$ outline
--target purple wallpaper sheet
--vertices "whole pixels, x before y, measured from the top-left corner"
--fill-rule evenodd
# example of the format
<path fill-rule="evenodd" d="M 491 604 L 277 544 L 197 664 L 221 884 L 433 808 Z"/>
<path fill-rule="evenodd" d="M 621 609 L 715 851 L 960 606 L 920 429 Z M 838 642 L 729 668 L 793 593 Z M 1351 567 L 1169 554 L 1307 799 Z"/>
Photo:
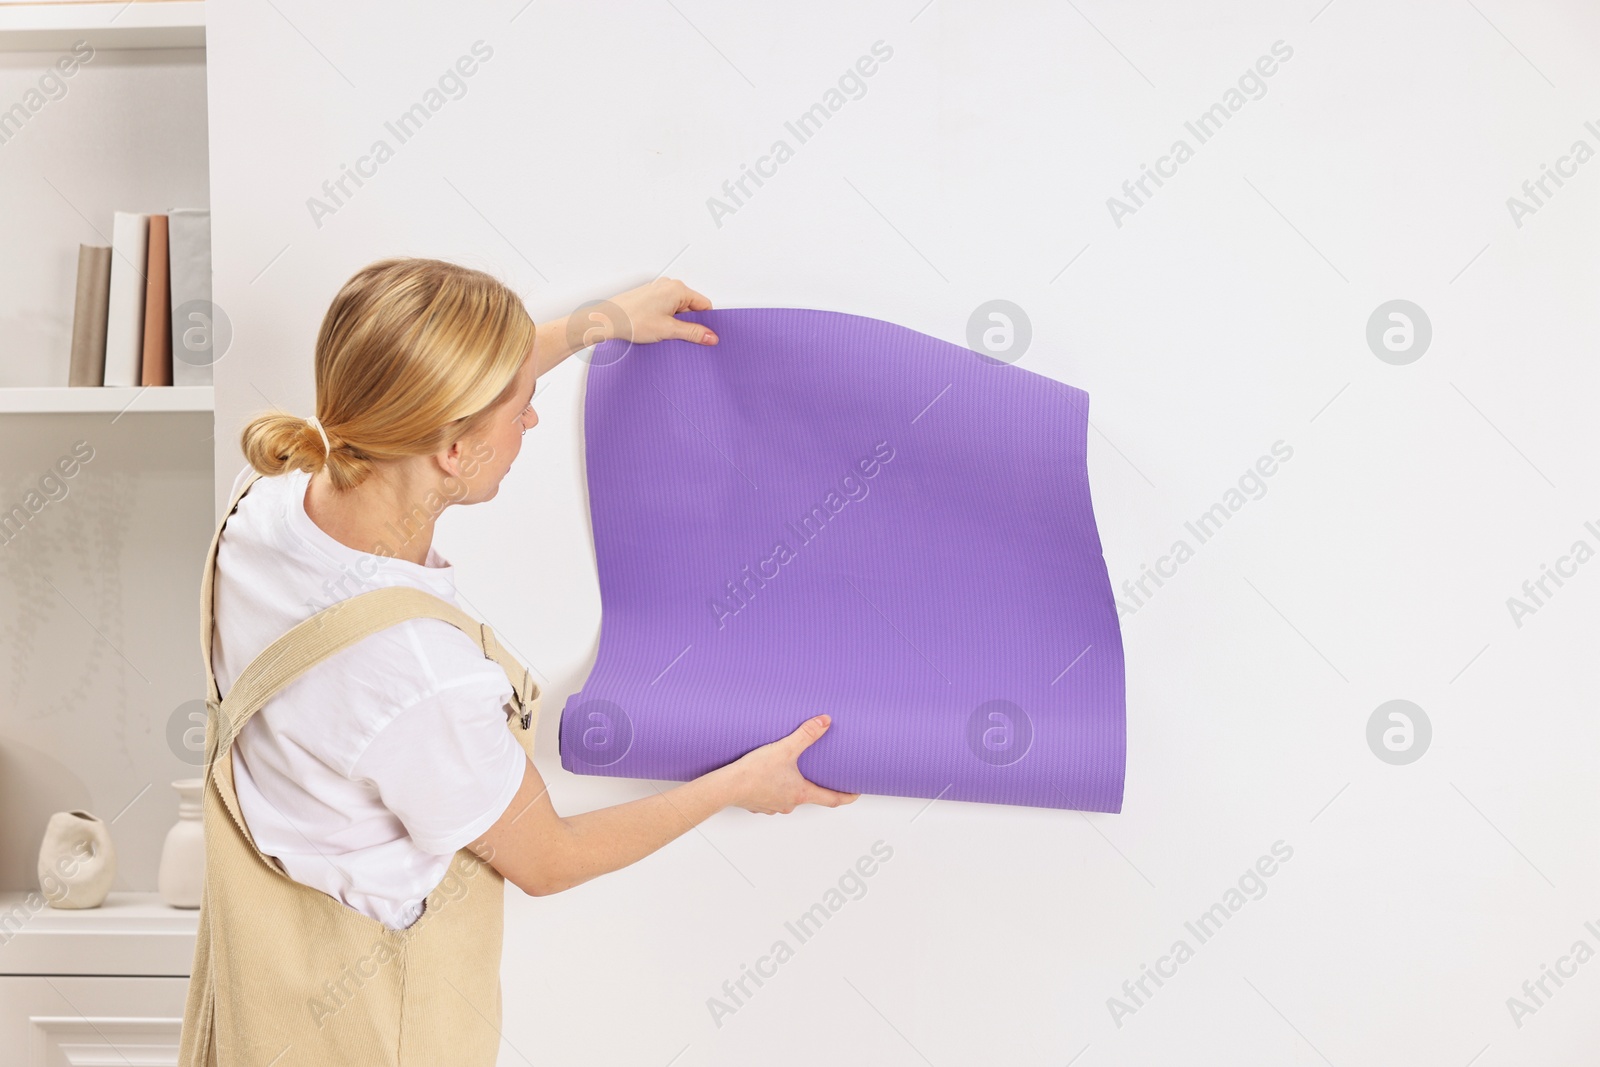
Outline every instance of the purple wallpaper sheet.
<path fill-rule="evenodd" d="M 587 480 L 602 609 L 598 658 L 583 688 L 568 699 L 559 724 L 562 767 L 575 773 L 684 781 L 787 734 L 814 713 L 832 714 L 832 727 L 800 757 L 800 771 L 820 785 L 851 792 L 1112 812 L 1121 810 L 1125 754 L 1125 682 L 1121 634 L 1092 508 L 1086 463 L 1088 393 L 891 323 L 852 315 L 804 309 L 736 309 L 682 314 L 715 330 L 720 344 L 605 342 L 592 355 L 585 402 Z"/>

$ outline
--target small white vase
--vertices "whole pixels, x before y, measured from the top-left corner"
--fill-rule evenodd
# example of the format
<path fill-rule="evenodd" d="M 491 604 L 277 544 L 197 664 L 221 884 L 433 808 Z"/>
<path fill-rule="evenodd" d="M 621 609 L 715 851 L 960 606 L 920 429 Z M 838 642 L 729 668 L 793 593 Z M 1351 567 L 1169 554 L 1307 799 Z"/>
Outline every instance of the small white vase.
<path fill-rule="evenodd" d="M 203 780 L 199 778 L 176 780 L 172 784 L 179 795 L 179 820 L 169 831 L 164 843 L 158 877 L 158 892 L 168 905 L 180 908 L 199 908 L 201 901 L 205 864 L 202 807 Z"/>
<path fill-rule="evenodd" d="M 81 909 L 98 907 L 104 902 L 116 875 L 116 857 L 107 825 L 92 814 L 83 811 L 57 812 L 48 821 L 41 848 L 37 870 L 42 894 L 54 909 Z"/>

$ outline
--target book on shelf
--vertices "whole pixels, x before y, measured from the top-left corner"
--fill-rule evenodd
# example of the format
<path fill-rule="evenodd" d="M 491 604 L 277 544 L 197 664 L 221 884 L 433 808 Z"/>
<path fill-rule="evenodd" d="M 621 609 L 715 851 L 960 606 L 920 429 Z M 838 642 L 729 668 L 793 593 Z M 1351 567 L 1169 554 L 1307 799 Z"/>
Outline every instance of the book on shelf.
<path fill-rule="evenodd" d="M 172 374 L 168 242 L 168 216 L 163 213 L 150 216 L 146 278 L 141 380 L 142 386 L 167 386 L 172 384 Z"/>
<path fill-rule="evenodd" d="M 108 246 L 79 245 L 79 252 L 69 369 L 69 386 L 97 386 L 103 382 L 107 335 L 107 319 L 112 249 Z"/>
<path fill-rule="evenodd" d="M 109 302 L 104 385 L 131 387 L 140 384 L 144 331 L 145 279 L 150 215 L 119 211 L 114 213 L 112 241 L 113 257 Z"/>
<path fill-rule="evenodd" d="M 176 385 L 212 385 L 213 311 L 211 304 L 211 259 L 210 214 L 208 209 L 174 209 L 168 213 L 172 363 L 172 383 Z"/>

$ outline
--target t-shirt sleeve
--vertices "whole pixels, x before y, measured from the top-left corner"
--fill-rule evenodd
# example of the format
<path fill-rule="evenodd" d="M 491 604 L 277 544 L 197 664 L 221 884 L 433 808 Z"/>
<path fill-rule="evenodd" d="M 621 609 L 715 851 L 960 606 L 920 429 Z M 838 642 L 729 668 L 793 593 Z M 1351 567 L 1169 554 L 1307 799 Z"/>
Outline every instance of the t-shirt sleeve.
<path fill-rule="evenodd" d="M 441 687 L 409 705 L 376 734 L 352 767 L 352 777 L 374 783 L 384 805 L 398 818 L 419 849 L 438 855 L 448 855 L 481 836 L 500 818 L 520 787 L 527 758 L 506 725 L 504 679 L 493 682 L 475 677 Z"/>

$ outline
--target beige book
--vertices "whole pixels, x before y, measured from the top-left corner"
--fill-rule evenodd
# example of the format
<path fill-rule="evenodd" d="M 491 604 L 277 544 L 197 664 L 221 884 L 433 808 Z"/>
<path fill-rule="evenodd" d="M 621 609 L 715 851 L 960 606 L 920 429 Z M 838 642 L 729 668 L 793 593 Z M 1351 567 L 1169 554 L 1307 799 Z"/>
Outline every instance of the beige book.
<path fill-rule="evenodd" d="M 69 386 L 102 386 L 106 352 L 108 304 L 111 270 L 111 247 L 80 245 L 69 369 Z"/>

